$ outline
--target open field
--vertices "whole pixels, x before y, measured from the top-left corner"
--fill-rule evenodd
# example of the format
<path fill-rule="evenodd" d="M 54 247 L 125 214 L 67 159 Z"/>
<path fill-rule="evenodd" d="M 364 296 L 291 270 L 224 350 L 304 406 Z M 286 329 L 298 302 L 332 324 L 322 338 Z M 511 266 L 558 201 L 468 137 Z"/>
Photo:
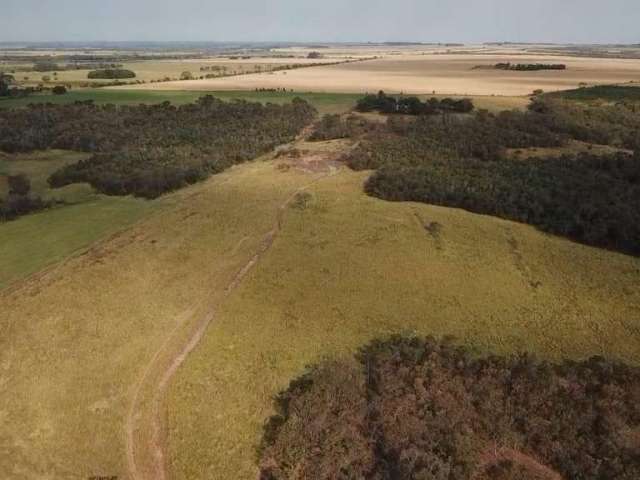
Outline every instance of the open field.
<path fill-rule="evenodd" d="M 512 96 L 526 95 L 537 89 L 548 91 L 576 88 L 581 84 L 612 84 L 628 82 L 640 82 L 640 62 L 632 59 L 610 59 L 563 56 L 494 53 L 452 54 L 412 53 L 385 56 L 378 59 L 363 62 L 261 74 L 255 74 L 206 80 L 170 82 L 141 85 L 132 88 L 168 90 L 252 90 L 258 88 L 284 88 L 299 91 L 330 92 L 374 92 L 381 89 L 393 93 L 402 92 L 416 94 L 499 95 Z M 568 70 L 527 72 L 497 70 L 490 68 L 473 68 L 479 66 L 488 67 L 501 62 L 524 63 L 565 63 Z"/>
<path fill-rule="evenodd" d="M 342 142 L 297 145 L 303 157 L 245 163 L 200 184 L 167 196 L 159 213 L 49 271 L 0 294 L 0 385 L 12 385 L 0 398 L 0 443 L 7 454 L 0 456 L 0 477 L 84 479 L 95 474 L 128 478 L 125 420 L 137 390 L 143 406 L 152 403 L 152 386 L 203 319 L 212 318 L 204 339 L 179 369 L 163 410 L 168 416 L 168 467 L 172 478 L 255 479 L 254 451 L 264 419 L 271 413 L 271 397 L 309 364 L 323 357 L 346 354 L 375 336 L 399 331 L 439 335 L 452 334 L 474 349 L 504 353 L 528 350 L 550 359 L 598 354 L 640 364 L 640 260 L 542 234 L 531 227 L 452 209 L 407 203 L 388 203 L 365 196 L 361 186 L 368 173 L 349 171 L 329 160 L 349 146 Z M 133 438 L 141 441 L 150 436 L 148 418 L 143 414 L 133 416 Z M 148 452 L 133 448 L 141 471 L 149 468 Z M 280 215 L 280 227 L 269 247 L 263 242 Z M 281 208 L 297 190 L 306 187 L 307 194 Z M 146 365 L 162 366 L 143 377 Z"/>

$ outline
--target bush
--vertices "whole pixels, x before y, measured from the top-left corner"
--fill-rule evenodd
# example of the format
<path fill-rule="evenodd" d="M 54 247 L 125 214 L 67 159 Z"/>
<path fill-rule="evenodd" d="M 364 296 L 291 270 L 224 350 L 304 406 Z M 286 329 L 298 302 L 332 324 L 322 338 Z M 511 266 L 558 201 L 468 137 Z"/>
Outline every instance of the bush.
<path fill-rule="evenodd" d="M 59 85 L 54 87 L 53 86 L 52 93 L 55 95 L 63 95 L 67 93 L 67 88 L 64 86 Z"/>
<path fill-rule="evenodd" d="M 20 174 L 21 175 L 9 176 L 8 179 L 9 193 L 8 197 L 4 199 L 0 199 L 0 221 L 5 221 L 12 220 L 26 214 L 44 209 L 51 205 L 38 197 L 33 197 L 29 195 L 31 189 L 31 185 L 30 181 L 26 175 Z"/>
<path fill-rule="evenodd" d="M 479 357 L 449 341 L 395 337 L 368 345 L 352 360 L 327 362 L 312 368 L 276 398 L 276 414 L 266 425 L 260 450 L 260 478 L 264 480 L 395 479 L 464 480 L 550 480 L 557 478 L 592 480 L 636 480 L 640 474 L 640 369 L 594 357 L 587 361 L 556 364 L 539 361 L 528 355 Z"/>
<path fill-rule="evenodd" d="M 9 193 L 13 195 L 17 195 L 21 196 L 28 195 L 31 189 L 31 185 L 30 181 L 27 176 L 23 174 L 12 176 L 8 176 Z"/>

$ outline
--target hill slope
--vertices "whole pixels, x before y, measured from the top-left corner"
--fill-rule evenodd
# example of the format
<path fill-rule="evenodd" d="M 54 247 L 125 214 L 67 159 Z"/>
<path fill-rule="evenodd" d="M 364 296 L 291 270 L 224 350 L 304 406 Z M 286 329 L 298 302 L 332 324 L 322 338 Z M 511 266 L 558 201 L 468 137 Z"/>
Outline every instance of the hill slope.
<path fill-rule="evenodd" d="M 0 443 L 8 454 L 0 456 L 0 475 L 4 478 L 85 478 L 96 474 L 128 478 L 126 417 L 132 412 L 133 458 L 141 475 L 153 475 L 153 407 L 156 389 L 207 318 L 211 320 L 202 339 L 170 381 L 163 413 L 169 414 L 159 440 L 164 442 L 169 478 L 255 478 L 255 450 L 263 422 L 271 414 L 272 396 L 308 365 L 323 357 L 347 353 L 376 336 L 397 331 L 456 336 L 474 349 L 502 352 L 529 350 L 549 359 L 600 354 L 639 364 L 640 358 L 640 260 L 547 236 L 528 226 L 451 209 L 406 203 L 388 203 L 365 196 L 361 186 L 369 173 L 349 171 L 333 162 L 346 143 L 297 144 L 302 154 L 245 164 L 176 194 L 153 216 L 48 273 L 0 295 Z M 278 233 L 265 244 L 276 224 Z"/>

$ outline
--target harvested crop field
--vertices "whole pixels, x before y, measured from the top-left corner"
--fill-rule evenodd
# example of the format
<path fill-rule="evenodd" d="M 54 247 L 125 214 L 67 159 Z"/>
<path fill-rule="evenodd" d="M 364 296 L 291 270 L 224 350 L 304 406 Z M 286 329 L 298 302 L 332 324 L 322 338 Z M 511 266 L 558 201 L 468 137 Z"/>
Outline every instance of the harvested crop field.
<path fill-rule="evenodd" d="M 511 96 L 526 95 L 537 89 L 552 91 L 575 88 L 583 84 L 613 84 L 631 82 L 640 82 L 640 61 L 625 59 L 584 58 L 566 56 L 534 55 L 515 53 L 495 53 L 487 54 L 473 53 L 451 54 L 406 52 L 367 61 L 268 73 L 252 74 L 235 77 L 141 85 L 133 88 L 172 90 L 250 90 L 262 88 L 284 88 L 299 91 L 344 92 L 354 93 L 380 90 L 418 94 L 502 95 Z M 557 71 L 507 71 L 490 68 L 495 64 L 504 62 L 519 63 L 562 63 L 567 65 L 567 70 Z"/>

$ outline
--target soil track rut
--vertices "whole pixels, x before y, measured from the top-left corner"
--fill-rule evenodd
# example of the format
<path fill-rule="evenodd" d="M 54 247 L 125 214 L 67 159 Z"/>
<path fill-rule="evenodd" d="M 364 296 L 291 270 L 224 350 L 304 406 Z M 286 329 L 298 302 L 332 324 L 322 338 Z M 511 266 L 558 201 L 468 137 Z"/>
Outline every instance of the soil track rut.
<path fill-rule="evenodd" d="M 208 327 L 215 318 L 217 306 L 236 290 L 246 276 L 272 246 L 282 226 L 285 211 L 298 194 L 320 181 L 337 173 L 337 169 L 330 163 L 328 169 L 292 193 L 277 209 L 275 221 L 272 229 L 264 235 L 255 253 L 242 267 L 227 285 L 220 299 L 208 307 L 197 322 L 180 322 L 170 333 L 144 370 L 140 380 L 136 385 L 125 423 L 127 467 L 129 478 L 133 480 L 166 480 L 168 477 L 166 465 L 165 432 L 163 419 L 163 401 L 170 382 L 180 367 L 201 341 Z M 195 324 L 182 347 L 175 347 L 185 327 L 184 323 Z"/>

